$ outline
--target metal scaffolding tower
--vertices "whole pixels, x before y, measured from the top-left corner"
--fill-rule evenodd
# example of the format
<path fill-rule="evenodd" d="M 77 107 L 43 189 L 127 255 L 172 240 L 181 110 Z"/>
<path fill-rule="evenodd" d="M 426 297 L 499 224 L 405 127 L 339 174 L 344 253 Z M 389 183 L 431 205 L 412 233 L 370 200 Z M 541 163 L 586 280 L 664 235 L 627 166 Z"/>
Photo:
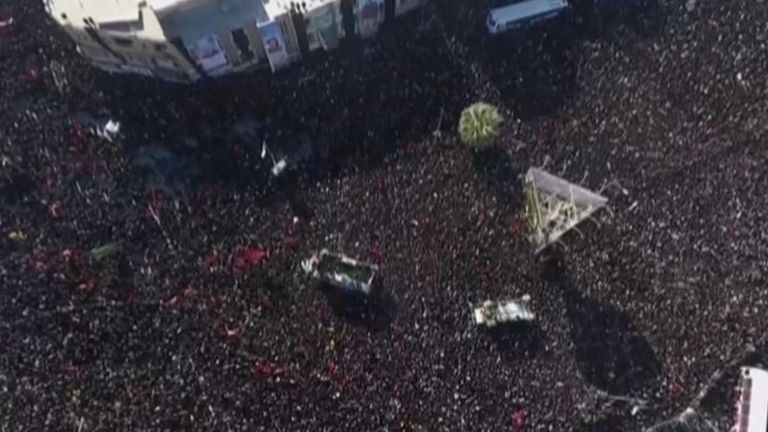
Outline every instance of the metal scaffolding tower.
<path fill-rule="evenodd" d="M 568 231 L 574 229 L 582 221 L 588 218 L 595 212 L 606 205 L 608 201 L 606 197 L 569 182 L 538 168 L 530 168 L 525 177 L 524 184 L 526 215 L 530 233 L 529 238 L 536 247 L 536 254 L 549 245 L 557 241 Z"/>

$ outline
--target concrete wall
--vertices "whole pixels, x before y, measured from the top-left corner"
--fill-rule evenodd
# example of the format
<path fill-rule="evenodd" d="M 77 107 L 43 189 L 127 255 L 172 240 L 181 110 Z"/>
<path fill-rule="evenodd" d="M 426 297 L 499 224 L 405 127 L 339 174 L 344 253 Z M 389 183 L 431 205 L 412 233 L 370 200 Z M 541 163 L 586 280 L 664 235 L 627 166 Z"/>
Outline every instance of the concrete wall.
<path fill-rule="evenodd" d="M 88 16 L 59 16 L 57 20 L 77 45 L 78 52 L 97 67 L 112 72 L 127 72 L 144 74 L 177 81 L 194 81 L 201 78 L 195 69 L 175 46 L 165 39 L 155 15 L 149 8 L 143 8 L 142 12 L 144 31 L 132 33 L 101 29 Z"/>
<path fill-rule="evenodd" d="M 67 32 L 75 41 L 81 55 L 93 62 L 96 66 L 109 71 L 142 73 L 146 75 L 153 75 L 154 69 L 160 69 L 162 78 L 169 79 L 171 75 L 178 74 L 174 80 L 194 81 L 200 78 L 194 68 L 178 50 L 175 46 L 166 41 L 153 41 L 136 38 L 126 38 L 123 34 L 117 37 L 130 41 L 130 45 L 113 41 L 114 35 L 108 32 L 98 31 L 99 36 L 108 49 L 94 40 L 85 30 L 68 27 Z"/>

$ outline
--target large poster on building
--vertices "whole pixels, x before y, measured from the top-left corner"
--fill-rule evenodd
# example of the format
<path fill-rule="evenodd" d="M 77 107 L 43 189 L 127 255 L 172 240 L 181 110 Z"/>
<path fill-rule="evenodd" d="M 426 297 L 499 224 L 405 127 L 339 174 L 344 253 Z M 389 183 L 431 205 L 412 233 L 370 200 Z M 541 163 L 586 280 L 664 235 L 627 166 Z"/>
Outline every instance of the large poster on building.
<path fill-rule="evenodd" d="M 307 14 L 309 22 L 307 29 L 308 34 L 312 33 L 316 33 L 320 43 L 324 49 L 332 49 L 337 47 L 339 38 L 338 29 L 335 11 L 332 3 L 313 11 Z"/>
<path fill-rule="evenodd" d="M 230 66 L 230 64 L 223 49 L 222 48 L 218 39 L 215 35 L 210 35 L 187 45 L 187 49 L 190 55 L 205 71 L 210 73 L 223 68 Z"/>
<path fill-rule="evenodd" d="M 285 44 L 279 27 L 277 23 L 273 21 L 265 24 L 259 25 L 259 30 L 269 62 L 273 71 L 278 69 L 287 63 L 287 53 Z"/>

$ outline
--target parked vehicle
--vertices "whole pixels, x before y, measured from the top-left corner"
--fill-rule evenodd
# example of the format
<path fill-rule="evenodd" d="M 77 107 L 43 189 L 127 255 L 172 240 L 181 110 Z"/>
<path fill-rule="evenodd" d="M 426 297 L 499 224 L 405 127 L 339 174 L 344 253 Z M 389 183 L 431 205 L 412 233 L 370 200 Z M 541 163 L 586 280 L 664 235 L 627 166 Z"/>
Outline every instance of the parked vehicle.
<path fill-rule="evenodd" d="M 532 321 L 535 317 L 529 306 L 530 300 L 530 296 L 526 295 L 519 299 L 502 301 L 485 301 L 478 307 L 474 308 L 473 313 L 475 324 L 491 328 L 501 324 L 519 322 L 527 322 Z"/>
<path fill-rule="evenodd" d="M 486 24 L 490 33 L 495 34 L 533 24 L 556 16 L 564 10 L 569 4 L 565 0 L 529 0 L 490 10 L 487 16 Z"/>
<path fill-rule="evenodd" d="M 302 262 L 302 267 L 306 273 L 310 274 L 313 278 L 350 291 L 363 293 L 367 295 L 370 294 L 372 285 L 378 269 L 376 265 L 356 260 L 339 253 L 333 253 L 324 249 Z"/>

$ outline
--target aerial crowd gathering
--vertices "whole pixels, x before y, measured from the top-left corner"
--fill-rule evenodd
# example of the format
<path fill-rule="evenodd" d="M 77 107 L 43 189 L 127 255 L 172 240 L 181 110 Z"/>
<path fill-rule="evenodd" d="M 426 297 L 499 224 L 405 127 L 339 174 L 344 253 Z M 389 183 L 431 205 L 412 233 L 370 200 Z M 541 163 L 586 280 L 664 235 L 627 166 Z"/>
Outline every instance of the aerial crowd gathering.
<path fill-rule="evenodd" d="M 8 430 L 479 431 L 487 430 L 638 431 L 690 422 L 690 430 L 725 430 L 745 422 L 733 391 L 744 384 L 742 366 L 765 365 L 768 312 L 765 186 L 768 61 L 763 51 L 768 19 L 765 2 L 638 2 L 648 11 L 632 11 L 581 35 L 584 21 L 573 11 L 535 27 L 499 36 L 450 34 L 457 24 L 431 6 L 382 30 L 374 39 L 348 43 L 273 75 L 257 71 L 189 85 L 98 72 L 81 59 L 37 2 L 9 0 L 0 7 L 0 209 L 0 347 L 0 404 Z M 537 253 L 526 217 L 526 175 L 536 167 L 606 198 L 608 203 L 555 244 Z M 476 152 L 463 144 L 456 131 L 463 108 L 485 98 L 500 108 L 505 124 L 489 149 Z M 285 156 L 290 166 L 275 176 L 275 163 Z M 485 19 L 476 17 L 476 31 L 485 31 Z M 525 325 L 502 326 L 504 320 L 525 321 Z"/>

